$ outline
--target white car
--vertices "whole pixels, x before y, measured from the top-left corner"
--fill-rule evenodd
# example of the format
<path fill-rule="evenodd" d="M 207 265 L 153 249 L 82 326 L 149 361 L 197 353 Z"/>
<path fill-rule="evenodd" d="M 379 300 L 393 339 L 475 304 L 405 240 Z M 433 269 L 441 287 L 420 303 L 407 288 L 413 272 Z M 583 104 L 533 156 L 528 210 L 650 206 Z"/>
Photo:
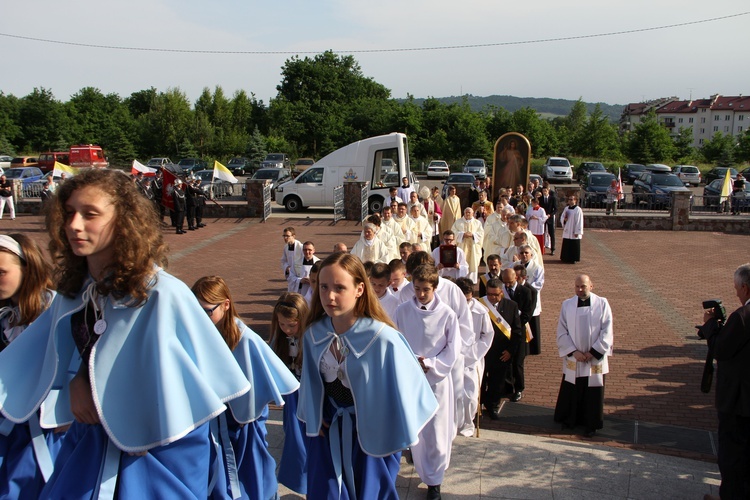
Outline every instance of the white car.
<path fill-rule="evenodd" d="M 573 165 L 571 165 L 568 159 L 563 157 L 549 157 L 543 167 L 541 177 L 551 183 L 556 181 L 571 184 L 573 180 Z"/>
<path fill-rule="evenodd" d="M 432 160 L 428 166 L 427 171 L 427 178 L 433 177 L 446 178 L 450 175 L 450 168 L 446 161 L 442 160 Z"/>
<path fill-rule="evenodd" d="M 688 184 L 698 186 L 701 181 L 701 175 L 700 171 L 696 166 L 688 165 L 677 165 L 672 168 L 672 173 L 676 174 L 686 185 Z"/>
<path fill-rule="evenodd" d="M 0 169 L 5 169 L 10 168 L 11 162 L 13 158 L 13 157 L 5 155 L 0 155 Z"/>

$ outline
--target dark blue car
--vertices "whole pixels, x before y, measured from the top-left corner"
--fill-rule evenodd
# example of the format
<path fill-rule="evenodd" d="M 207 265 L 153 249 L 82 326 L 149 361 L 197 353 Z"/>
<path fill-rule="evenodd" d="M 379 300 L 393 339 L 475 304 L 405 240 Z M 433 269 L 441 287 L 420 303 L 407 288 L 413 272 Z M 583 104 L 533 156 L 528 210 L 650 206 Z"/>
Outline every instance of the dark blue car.
<path fill-rule="evenodd" d="M 668 173 L 661 173 L 643 172 L 633 184 L 633 201 L 637 205 L 644 201 L 649 207 L 661 208 L 670 206 L 673 192 L 685 191 L 690 192 L 684 185 L 681 179 L 674 174 Z"/>
<path fill-rule="evenodd" d="M 607 192 L 612 180 L 616 180 L 615 174 L 604 172 L 591 172 L 586 176 L 581 184 L 583 200 L 581 204 L 585 207 L 600 207 L 605 206 L 606 200 Z"/>

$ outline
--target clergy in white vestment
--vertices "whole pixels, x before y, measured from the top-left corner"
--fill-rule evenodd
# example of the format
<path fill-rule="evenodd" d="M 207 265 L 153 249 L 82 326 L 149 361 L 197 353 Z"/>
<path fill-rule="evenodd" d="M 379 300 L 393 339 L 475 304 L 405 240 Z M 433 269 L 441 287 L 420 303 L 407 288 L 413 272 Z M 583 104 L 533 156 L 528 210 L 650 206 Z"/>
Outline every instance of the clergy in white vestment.
<path fill-rule="evenodd" d="M 401 198 L 404 202 L 408 202 L 410 199 L 410 193 L 415 191 L 412 185 L 411 186 L 408 177 L 403 177 L 401 186 L 399 186 L 397 192 L 397 196 Z"/>
<path fill-rule="evenodd" d="M 434 266 L 422 265 L 413 270 L 412 275 L 415 296 L 400 305 L 395 314 L 395 323 L 415 354 L 438 401 L 438 413 L 420 430 L 418 443 L 410 447 L 415 468 L 420 478 L 428 487 L 432 495 L 439 489 L 450 462 L 452 442 L 456 434 L 454 392 L 452 381 L 452 369 L 461 351 L 461 336 L 457 317 L 450 307 L 442 302 L 435 290 L 439 278 Z"/>
<path fill-rule="evenodd" d="M 413 219 L 409 216 L 407 203 L 399 203 L 398 205 L 397 212 L 392 217 L 394 221 L 398 226 L 400 231 L 399 236 L 405 241 L 413 242 L 414 238 L 412 232 L 415 228 Z"/>
<path fill-rule="evenodd" d="M 310 241 L 306 241 L 302 247 L 303 257 L 301 269 L 301 273 L 297 276 L 295 267 L 291 268 L 288 280 L 290 291 L 296 292 L 304 296 L 310 291 L 310 278 L 309 280 L 310 270 L 314 263 L 320 260 L 317 256 L 314 255 L 315 251 L 314 244 Z"/>
<path fill-rule="evenodd" d="M 442 200 L 437 200 L 431 197 L 429 189 L 427 187 L 423 187 L 420 191 L 420 195 L 422 196 L 422 204 L 427 213 L 427 218 L 433 229 L 433 234 L 438 234 L 439 230 L 439 223 L 442 216 L 442 208 L 440 203 Z M 438 189 L 436 186 L 434 189 Z"/>
<path fill-rule="evenodd" d="M 498 210 L 489 215 L 486 220 L 484 226 L 483 252 L 485 257 L 494 254 L 498 255 L 506 248 L 510 245 L 511 237 L 499 201 L 497 205 Z"/>
<path fill-rule="evenodd" d="M 298 284 L 296 281 L 296 276 L 302 275 L 303 245 L 300 241 L 296 240 L 296 234 L 293 227 L 288 227 L 283 230 L 283 237 L 285 242 L 281 258 L 281 268 L 287 281 L 288 292 L 298 292 Z"/>
<path fill-rule="evenodd" d="M 465 252 L 469 272 L 468 277 L 475 283 L 478 277 L 478 269 L 482 255 L 482 244 L 484 236 L 484 230 L 480 221 L 473 217 L 473 210 L 468 206 L 464 211 L 464 216 L 455 222 L 452 229 L 456 236 L 457 245 Z"/>
<path fill-rule="evenodd" d="M 448 195 L 443 201 L 442 207 L 442 217 L 440 223 L 440 233 L 452 229 L 453 225 L 462 215 L 460 198 L 456 194 L 456 189 L 453 185 L 449 186 Z"/>
<path fill-rule="evenodd" d="M 458 429 L 461 435 L 469 437 L 473 436 L 475 432 L 474 418 L 477 414 L 479 407 L 479 397 L 482 379 L 484 372 L 484 359 L 492 344 L 494 332 L 487 307 L 473 297 L 474 283 L 467 278 L 460 278 L 455 282 L 465 295 L 472 320 L 473 335 L 471 344 L 464 344 L 462 351 L 464 359 L 464 392 L 468 403 L 464 408 L 465 413 L 462 427 Z"/>
<path fill-rule="evenodd" d="M 381 262 L 385 263 L 389 262 L 389 252 L 385 244 L 378 238 L 376 238 L 376 225 L 367 221 L 365 225 L 359 240 L 355 244 L 350 253 L 359 257 L 362 262 Z"/>
<path fill-rule="evenodd" d="M 563 226 L 563 242 L 560 257 L 561 261 L 569 263 L 577 263 L 580 259 L 580 254 L 581 242 L 584 226 L 584 219 L 582 209 L 577 204 L 577 197 L 571 194 L 568 199 L 568 205 L 563 211 L 560 219 Z"/>
<path fill-rule="evenodd" d="M 420 210 L 425 208 L 420 204 L 411 206 L 410 216 L 414 223 L 415 228 L 412 231 L 412 243 L 426 243 L 429 248 L 429 243 L 433 233 L 431 225 L 425 216 L 420 215 Z"/>
<path fill-rule="evenodd" d="M 411 214 L 413 205 L 419 207 L 419 215 L 427 217 L 427 212 L 424 206 L 420 201 L 418 195 L 416 191 L 412 191 L 410 194 L 410 198 L 407 202 L 408 207 L 408 213 Z"/>
<path fill-rule="evenodd" d="M 455 234 L 452 231 L 448 230 L 443 233 L 442 245 L 455 247 L 456 255 L 456 263 L 452 266 L 445 266 L 441 260 L 441 247 L 435 248 L 432 252 L 432 256 L 434 260 L 440 276 L 444 278 L 450 278 L 454 280 L 468 275 L 468 266 L 466 260 L 465 254 L 462 249 L 456 246 Z"/>
<path fill-rule="evenodd" d="M 554 415 L 554 420 L 570 428 L 580 425 L 584 426 L 585 435 L 590 436 L 603 427 L 603 412 L 605 376 L 608 372 L 608 357 L 612 354 L 613 338 L 613 315 L 607 299 L 592 293 L 593 285 L 588 275 L 579 275 L 575 281 L 575 296 L 563 302 L 557 328 L 557 343 L 559 354 L 562 359 L 563 376 Z"/>
<path fill-rule="evenodd" d="M 381 226 L 381 230 L 387 231 L 382 238 L 388 247 L 390 260 L 400 258 L 399 251 L 399 245 L 405 240 L 400 227 L 393 218 L 393 210 L 390 206 L 385 206 L 382 211 Z"/>

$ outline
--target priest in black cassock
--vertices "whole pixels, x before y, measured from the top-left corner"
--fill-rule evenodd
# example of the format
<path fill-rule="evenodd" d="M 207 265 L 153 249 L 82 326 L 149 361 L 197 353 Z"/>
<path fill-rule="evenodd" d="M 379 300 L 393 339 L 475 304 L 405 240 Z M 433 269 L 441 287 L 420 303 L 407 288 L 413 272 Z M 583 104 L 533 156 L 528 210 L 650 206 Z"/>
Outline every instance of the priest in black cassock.
<path fill-rule="evenodd" d="M 554 414 L 554 421 L 563 424 L 563 428 L 572 428 L 578 425 L 583 425 L 587 437 L 593 436 L 597 430 L 603 428 L 604 382 L 608 370 L 608 356 L 612 354 L 613 334 L 613 319 L 611 309 L 607 300 L 593 293 L 593 285 L 588 275 L 579 275 L 575 281 L 576 296 L 563 302 L 557 329 L 557 344 L 563 363 L 563 377 Z"/>

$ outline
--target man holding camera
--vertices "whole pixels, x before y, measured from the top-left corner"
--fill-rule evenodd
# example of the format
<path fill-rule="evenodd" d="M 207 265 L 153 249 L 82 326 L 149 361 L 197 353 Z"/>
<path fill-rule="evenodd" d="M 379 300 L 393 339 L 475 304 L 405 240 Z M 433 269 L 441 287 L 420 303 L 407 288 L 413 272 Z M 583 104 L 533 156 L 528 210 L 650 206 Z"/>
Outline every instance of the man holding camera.
<path fill-rule="evenodd" d="M 720 305 L 707 309 L 704 314 L 705 323 L 699 330 L 699 336 L 706 339 L 717 363 L 716 392 L 716 404 L 719 422 L 718 464 L 722 479 L 720 490 L 720 499 L 750 498 L 750 262 L 737 268 L 734 274 L 734 284 L 737 296 L 742 306 L 736 310 L 724 321 Z M 704 498 L 712 498 L 709 494 Z"/>

